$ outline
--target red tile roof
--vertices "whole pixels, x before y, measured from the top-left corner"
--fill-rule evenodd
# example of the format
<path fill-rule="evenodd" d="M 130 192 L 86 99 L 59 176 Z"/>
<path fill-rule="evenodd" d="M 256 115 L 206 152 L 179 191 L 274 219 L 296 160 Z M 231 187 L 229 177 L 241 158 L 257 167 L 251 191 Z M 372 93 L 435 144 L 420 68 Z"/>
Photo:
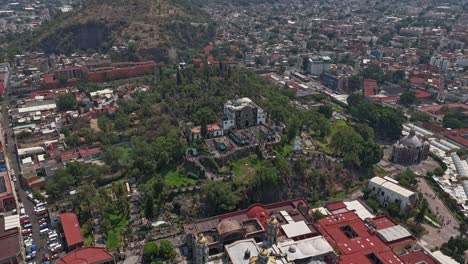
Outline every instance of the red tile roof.
<path fill-rule="evenodd" d="M 221 130 L 221 127 L 219 125 L 215 124 L 210 124 L 208 125 L 207 126 L 207 130 L 210 131 L 217 131 Z M 192 128 L 192 133 L 197 134 L 201 133 L 201 126 L 197 126 Z"/>
<path fill-rule="evenodd" d="M 319 231 L 323 236 L 340 254 L 340 263 L 357 263 L 362 264 L 371 262 L 367 256 L 372 253 L 376 255 L 379 259 L 385 263 L 389 263 L 389 259 L 393 261 L 391 263 L 402 263 L 400 259 L 393 252 L 390 246 L 386 244 L 374 233 L 369 231 L 363 220 L 362 221 L 354 211 L 347 211 L 349 212 L 339 213 L 325 217 L 318 221 L 317 227 Z M 348 236 L 342 228 L 348 228 L 355 234 Z"/>
<path fill-rule="evenodd" d="M 397 225 L 397 224 L 394 220 L 389 217 L 385 215 L 381 215 L 383 216 L 379 216 L 372 219 L 374 224 L 376 225 L 375 228 L 376 230 L 380 230 Z"/>
<path fill-rule="evenodd" d="M 365 79 L 364 82 L 364 88 L 365 96 L 371 96 L 375 95 L 376 91 L 378 87 L 377 81 L 372 79 Z"/>
<path fill-rule="evenodd" d="M 208 45 L 203 48 L 205 52 L 211 52 L 213 50 L 213 46 L 212 45 Z"/>
<path fill-rule="evenodd" d="M 77 159 L 79 157 L 79 153 L 74 151 L 72 152 L 68 151 L 70 152 L 65 152 L 60 155 L 60 157 L 62 161 L 66 161 L 74 159 Z"/>
<path fill-rule="evenodd" d="M 327 203 L 325 207 L 329 210 L 332 211 L 333 211 L 345 208 L 348 207 L 341 201 L 336 201 L 338 202 L 333 202 Z"/>
<path fill-rule="evenodd" d="M 419 251 L 411 251 L 405 254 L 401 255 L 400 254 L 400 259 L 406 264 L 415 264 L 420 263 L 435 264 L 439 264 L 439 262 L 437 261 L 428 254 L 422 250 L 417 250 Z"/>
<path fill-rule="evenodd" d="M 79 248 L 69 253 L 61 258 L 57 260 L 56 264 L 90 264 L 101 263 L 111 261 L 113 261 L 113 257 L 111 253 L 108 252 L 105 248 L 97 247 L 87 247 L 83 248 Z"/>
<path fill-rule="evenodd" d="M 411 90 L 415 93 L 416 98 L 421 99 L 428 99 L 432 97 L 431 93 L 428 92 L 424 90 L 420 89 L 415 89 Z"/>
<path fill-rule="evenodd" d="M 456 142 L 465 146 L 466 147 L 468 147 L 468 128 L 460 128 L 462 129 L 458 129 L 446 130 L 441 133 L 448 138 Z"/>
<path fill-rule="evenodd" d="M 63 229 L 67 244 L 69 247 L 73 245 L 77 245 L 78 244 L 83 243 L 83 238 L 80 230 L 80 226 L 77 217 L 74 213 L 68 213 L 70 212 L 66 213 L 63 213 L 59 215 L 60 219 Z"/>
<path fill-rule="evenodd" d="M 12 257 L 15 259 L 17 258 L 12 256 L 17 255 L 20 250 L 20 242 L 19 232 L 18 228 L 8 229 L 10 230 L 4 230 L 5 226 L 4 218 L 0 216 L 0 249 L 1 247 L 0 254 L 0 260 L 3 260 Z"/>
<path fill-rule="evenodd" d="M 97 148 L 87 148 L 81 149 L 80 148 L 79 153 L 82 157 L 88 155 L 94 155 L 102 152 L 101 148 L 99 147 L 95 147 Z"/>

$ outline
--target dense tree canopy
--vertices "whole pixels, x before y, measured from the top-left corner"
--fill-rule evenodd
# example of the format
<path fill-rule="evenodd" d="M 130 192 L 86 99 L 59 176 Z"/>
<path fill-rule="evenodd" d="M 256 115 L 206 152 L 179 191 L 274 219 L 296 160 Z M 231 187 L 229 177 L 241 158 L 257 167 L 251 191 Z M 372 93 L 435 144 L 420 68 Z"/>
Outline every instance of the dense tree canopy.
<path fill-rule="evenodd" d="M 68 93 L 60 95 L 57 98 L 56 103 L 58 110 L 63 111 L 72 110 L 76 104 L 77 102 L 76 98 L 75 97 L 72 93 Z"/>
<path fill-rule="evenodd" d="M 447 128 L 451 128 L 454 129 L 459 128 L 463 128 L 468 127 L 468 115 L 467 115 L 463 113 L 448 113 L 444 116 L 443 121 L 443 126 Z"/>
<path fill-rule="evenodd" d="M 358 133 L 351 127 L 347 126 L 341 128 L 338 132 L 334 134 L 331 140 L 331 146 L 335 149 L 336 153 L 342 156 L 345 166 L 349 168 L 368 168 L 375 164 L 379 162 L 383 156 L 383 152 L 378 145 L 373 142 L 373 138 L 368 138 L 368 141 L 364 140 L 362 136 Z"/>
<path fill-rule="evenodd" d="M 362 95 L 358 94 L 351 94 L 348 98 L 348 104 L 350 108 L 350 114 L 354 117 L 363 120 L 367 121 L 369 124 L 379 136 L 394 139 L 400 138 L 403 122 L 404 124 L 405 119 L 401 110 L 391 108 L 379 105 L 372 102 L 366 101 Z"/>
<path fill-rule="evenodd" d="M 404 91 L 400 96 L 400 101 L 399 99 L 400 104 L 404 105 L 405 106 L 409 106 L 415 103 L 416 101 L 416 97 L 414 93 L 415 92 L 408 91 Z"/>

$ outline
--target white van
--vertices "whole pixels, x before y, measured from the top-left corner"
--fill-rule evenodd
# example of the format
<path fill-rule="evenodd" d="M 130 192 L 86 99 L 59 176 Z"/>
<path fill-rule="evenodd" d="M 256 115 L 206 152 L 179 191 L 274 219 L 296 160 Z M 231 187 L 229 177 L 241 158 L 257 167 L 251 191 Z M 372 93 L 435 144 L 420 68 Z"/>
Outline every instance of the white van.
<path fill-rule="evenodd" d="M 44 235 L 48 233 L 49 232 L 49 228 L 45 228 L 40 230 L 40 235 Z"/>
<path fill-rule="evenodd" d="M 45 202 L 42 202 L 38 203 L 35 207 L 39 208 L 40 207 L 44 207 L 48 204 Z"/>
<path fill-rule="evenodd" d="M 20 214 L 21 216 L 26 214 L 25 209 L 26 208 L 21 208 L 20 210 Z"/>
<path fill-rule="evenodd" d="M 57 237 L 58 237 L 56 233 L 52 233 L 54 234 L 49 234 L 48 239 L 51 240 L 57 239 Z"/>

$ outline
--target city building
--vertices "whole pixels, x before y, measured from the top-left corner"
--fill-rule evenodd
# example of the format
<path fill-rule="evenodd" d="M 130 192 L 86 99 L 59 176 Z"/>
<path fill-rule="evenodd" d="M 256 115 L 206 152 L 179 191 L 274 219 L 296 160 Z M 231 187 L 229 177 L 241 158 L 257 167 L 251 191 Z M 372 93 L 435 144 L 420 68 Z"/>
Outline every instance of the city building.
<path fill-rule="evenodd" d="M 448 69 L 449 63 L 448 59 L 440 56 L 432 56 L 430 60 L 430 64 L 433 65 L 437 66 L 440 70 L 445 72 Z"/>
<path fill-rule="evenodd" d="M 149 72 L 156 67 L 156 61 L 145 61 L 143 62 L 128 62 L 110 63 L 107 65 L 95 65 L 75 67 L 68 67 L 54 70 L 52 74 L 45 74 L 42 79 L 42 87 L 47 89 L 56 88 L 70 84 L 77 80 L 84 79 L 94 82 L 103 82 L 121 79 L 126 79 L 140 76 Z"/>
<path fill-rule="evenodd" d="M 10 178 L 7 172 L 0 172 L 0 213 L 5 212 L 12 210 L 16 208 L 15 198 L 13 194 L 13 186 L 11 182 Z"/>
<path fill-rule="evenodd" d="M 206 137 L 209 138 L 211 138 L 223 136 L 223 129 L 217 124 L 210 124 L 208 125 L 207 126 L 207 133 Z M 190 129 L 189 139 L 190 141 L 202 139 L 201 126 L 196 126 Z"/>
<path fill-rule="evenodd" d="M 77 217 L 74 213 L 66 212 L 59 215 L 61 226 L 61 228 L 65 237 L 66 247 L 68 252 L 73 251 L 74 249 L 82 247 L 84 244 L 83 239 L 80 228 L 79 222 Z"/>
<path fill-rule="evenodd" d="M 368 187 L 371 191 L 375 193 L 377 198 L 382 205 L 386 207 L 391 203 L 395 203 L 399 205 L 401 210 L 406 210 L 406 209 L 415 207 L 417 205 L 418 199 L 417 193 L 414 192 L 402 187 L 396 183 L 397 182 L 390 178 L 373 177 L 369 182 Z"/>
<path fill-rule="evenodd" d="M 242 241 L 251 239 L 255 243 L 273 244 L 283 242 L 290 240 L 299 241 L 306 239 L 315 237 L 319 235 L 317 231 L 309 220 L 308 215 L 309 207 L 303 199 L 296 199 L 277 203 L 265 205 L 255 204 L 244 210 L 234 212 L 199 220 L 185 226 L 186 236 L 186 242 L 192 250 L 192 253 L 195 260 L 205 260 L 212 256 L 225 252 L 226 246 L 232 244 L 237 241 Z M 250 254 L 254 254 L 253 249 Z"/>
<path fill-rule="evenodd" d="M 303 69 L 305 73 L 315 75 L 317 76 L 327 71 L 331 68 L 331 58 L 327 56 L 314 56 L 310 58 L 305 58 L 303 61 Z"/>
<path fill-rule="evenodd" d="M 241 129 L 259 125 L 266 124 L 266 113 L 257 105 L 249 98 L 241 98 L 239 99 L 229 100 L 225 103 L 224 107 L 224 111 L 223 130 L 226 131 L 232 129 Z"/>
<path fill-rule="evenodd" d="M 19 231 L 19 221 L 16 217 L 16 224 L 11 225 L 6 217 L 0 215 L 0 264 L 16 264 L 23 263 L 21 254 L 20 243 L 21 237 Z"/>
<path fill-rule="evenodd" d="M 316 226 L 325 239 L 329 242 L 339 255 L 338 263 L 343 264 L 360 263 L 364 264 L 389 263 L 400 264 L 404 263 L 395 252 L 402 248 L 415 244 L 416 240 L 405 228 L 392 221 L 386 216 L 378 218 L 370 218 L 366 220 L 362 220 L 353 210 L 348 212 L 338 213 L 327 216 L 319 220 Z"/>
<path fill-rule="evenodd" d="M 98 247 L 85 247 L 79 248 L 74 250 L 66 255 L 62 257 L 57 260 L 56 264 L 73 264 L 77 263 L 84 264 L 114 264 L 115 262 L 113 255 L 104 248 Z"/>
<path fill-rule="evenodd" d="M 340 75 L 323 74 L 323 75 L 321 79 L 323 85 L 328 88 L 335 90 L 344 90 L 348 88 L 348 79 L 346 76 Z"/>
<path fill-rule="evenodd" d="M 416 133 L 414 129 L 412 129 L 409 134 L 404 137 L 393 145 L 391 160 L 392 162 L 404 164 L 416 164 L 422 161 L 422 160 L 426 160 L 429 154 L 430 144 L 426 141 L 421 142 Z"/>

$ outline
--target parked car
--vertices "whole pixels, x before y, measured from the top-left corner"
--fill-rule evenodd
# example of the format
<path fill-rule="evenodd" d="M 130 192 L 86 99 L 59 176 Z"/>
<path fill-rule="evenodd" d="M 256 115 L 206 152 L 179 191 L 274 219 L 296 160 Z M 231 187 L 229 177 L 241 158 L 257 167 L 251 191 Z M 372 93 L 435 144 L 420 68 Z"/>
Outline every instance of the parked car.
<path fill-rule="evenodd" d="M 25 222 L 29 222 L 29 215 L 23 215 L 21 216 L 20 217 L 20 222 L 21 224 Z"/>
<path fill-rule="evenodd" d="M 56 248 L 50 251 L 54 254 L 57 254 L 61 252 L 62 252 L 62 251 L 61 247 L 60 249 L 58 248 Z"/>
<path fill-rule="evenodd" d="M 40 229 L 43 229 L 48 227 L 48 224 L 46 223 L 42 223 L 44 224 L 40 224 Z"/>
<path fill-rule="evenodd" d="M 35 212 L 37 216 L 42 216 L 46 214 L 47 212 L 47 210 L 45 209 L 41 210 L 38 210 L 40 211 Z"/>
<path fill-rule="evenodd" d="M 36 212 L 44 210 L 48 209 L 44 206 L 35 206 L 34 208 L 34 212 L 38 213 Z"/>
<path fill-rule="evenodd" d="M 27 260 L 25 261 L 33 260 L 35 257 L 31 254 L 27 254 L 25 258 Z"/>
<path fill-rule="evenodd" d="M 22 233 L 23 236 L 28 235 L 32 233 L 31 229 L 24 229 L 23 228 Z"/>
<path fill-rule="evenodd" d="M 40 230 L 40 235 L 44 235 L 48 234 L 49 230 L 48 228 L 45 228 Z"/>
<path fill-rule="evenodd" d="M 32 227 L 32 224 L 30 223 L 25 223 L 23 226 L 23 228 L 28 229 Z"/>

